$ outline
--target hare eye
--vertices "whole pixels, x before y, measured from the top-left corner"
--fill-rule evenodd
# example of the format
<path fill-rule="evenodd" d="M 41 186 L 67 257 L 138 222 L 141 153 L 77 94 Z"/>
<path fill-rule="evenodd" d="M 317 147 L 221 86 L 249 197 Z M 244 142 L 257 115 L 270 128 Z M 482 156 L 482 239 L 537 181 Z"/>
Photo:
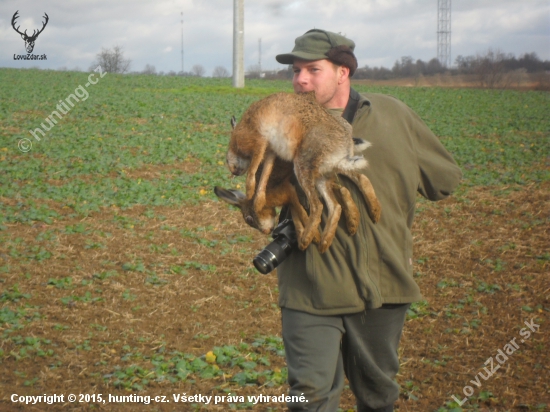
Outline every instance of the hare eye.
<path fill-rule="evenodd" d="M 254 218 L 253 220 L 252 216 L 246 216 L 245 221 L 245 222 L 251 226 L 255 225 L 254 224 Z"/>

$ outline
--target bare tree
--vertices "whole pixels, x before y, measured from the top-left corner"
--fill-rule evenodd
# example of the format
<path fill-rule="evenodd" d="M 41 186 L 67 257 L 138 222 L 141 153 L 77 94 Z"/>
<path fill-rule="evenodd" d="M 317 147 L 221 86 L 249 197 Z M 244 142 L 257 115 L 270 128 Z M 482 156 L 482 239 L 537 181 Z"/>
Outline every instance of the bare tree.
<path fill-rule="evenodd" d="M 147 64 L 142 72 L 144 74 L 152 75 L 156 75 L 156 70 L 155 66 Z"/>
<path fill-rule="evenodd" d="M 125 73 L 129 71 L 131 61 L 129 59 L 125 59 L 124 57 L 122 48 L 118 46 L 114 46 L 112 50 L 110 49 L 104 49 L 99 53 L 97 55 L 97 61 L 90 66 L 90 70 L 95 69 L 99 64 L 104 71 L 111 73 Z"/>
<path fill-rule="evenodd" d="M 256 79 L 261 77 L 261 68 L 259 64 L 255 64 L 248 67 L 248 69 L 246 73 L 246 77 L 250 79 Z"/>
<path fill-rule="evenodd" d="M 206 72 L 205 68 L 201 65 L 194 65 L 192 68 L 191 73 L 195 76 L 199 77 L 203 77 Z"/>
<path fill-rule="evenodd" d="M 226 68 L 222 66 L 217 66 L 214 70 L 212 76 L 212 77 L 221 78 L 225 78 L 230 77 L 230 74 Z"/>
<path fill-rule="evenodd" d="M 504 87 L 508 86 L 508 80 L 506 73 L 505 61 L 511 57 L 504 53 L 499 49 L 494 50 L 490 48 L 483 54 L 478 54 L 475 62 L 474 69 L 481 87 L 493 88 L 500 87 Z"/>

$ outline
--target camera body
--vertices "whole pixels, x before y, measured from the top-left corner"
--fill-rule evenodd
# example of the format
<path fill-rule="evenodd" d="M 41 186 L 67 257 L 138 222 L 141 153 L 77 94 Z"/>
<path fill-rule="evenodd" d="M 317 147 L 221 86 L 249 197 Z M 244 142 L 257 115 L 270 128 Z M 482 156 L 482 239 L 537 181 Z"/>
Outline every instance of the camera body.
<path fill-rule="evenodd" d="M 274 240 L 263 249 L 253 260 L 253 264 L 260 273 L 267 274 L 276 268 L 282 261 L 288 257 L 297 244 L 296 235 L 294 225 L 291 219 L 285 219 L 273 230 L 272 235 Z"/>

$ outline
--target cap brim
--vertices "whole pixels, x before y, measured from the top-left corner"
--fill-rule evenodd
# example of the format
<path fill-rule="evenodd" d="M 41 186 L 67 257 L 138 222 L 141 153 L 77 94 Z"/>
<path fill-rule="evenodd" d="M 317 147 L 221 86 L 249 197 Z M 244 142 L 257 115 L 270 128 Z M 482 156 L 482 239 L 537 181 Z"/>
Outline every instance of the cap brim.
<path fill-rule="evenodd" d="M 326 55 L 316 53 L 298 52 L 292 52 L 292 53 L 276 55 L 276 59 L 279 63 L 284 64 L 293 64 L 295 58 L 311 61 L 327 59 Z"/>

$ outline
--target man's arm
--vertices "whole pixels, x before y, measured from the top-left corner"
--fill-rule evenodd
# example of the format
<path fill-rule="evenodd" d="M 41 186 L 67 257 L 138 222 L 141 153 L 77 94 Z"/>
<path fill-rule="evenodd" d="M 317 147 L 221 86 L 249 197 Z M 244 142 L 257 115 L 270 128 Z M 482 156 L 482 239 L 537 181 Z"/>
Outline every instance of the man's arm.
<path fill-rule="evenodd" d="M 411 110 L 411 126 L 413 135 L 416 141 L 415 143 L 420 177 L 418 191 L 421 195 L 432 201 L 442 200 L 450 195 L 457 187 L 462 177 L 462 173 L 452 156 L 434 134 L 420 118 L 418 115 Z"/>

